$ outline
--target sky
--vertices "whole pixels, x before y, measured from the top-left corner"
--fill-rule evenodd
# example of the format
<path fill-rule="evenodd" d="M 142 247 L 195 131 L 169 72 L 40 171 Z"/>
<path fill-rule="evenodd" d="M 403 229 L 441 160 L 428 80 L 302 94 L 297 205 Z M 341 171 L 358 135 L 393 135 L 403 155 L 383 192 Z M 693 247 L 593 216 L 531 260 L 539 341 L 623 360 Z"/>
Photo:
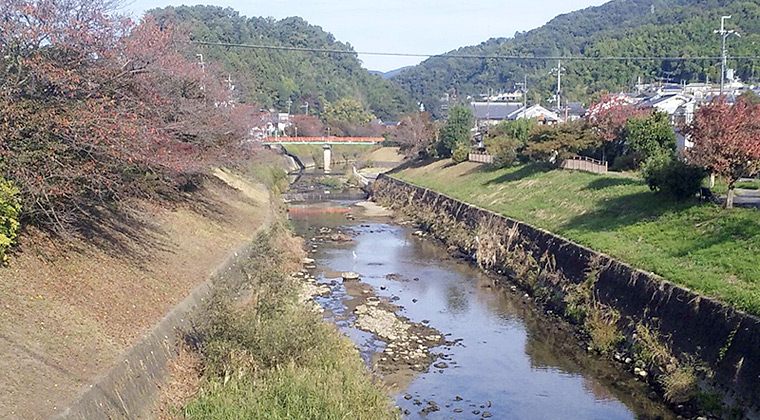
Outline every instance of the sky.
<path fill-rule="evenodd" d="M 133 0 L 125 6 L 126 11 L 136 17 L 140 17 L 147 10 L 157 7 L 200 4 L 211 4 L 235 9 L 245 16 L 262 16 L 280 19 L 290 16 L 299 16 L 333 34 L 337 40 L 350 43 L 356 51 L 425 54 L 439 54 L 461 47 L 480 43 L 492 37 L 511 37 L 518 31 L 526 31 L 542 25 L 557 15 L 584 8 L 604 4 L 606 0 L 483 0 L 472 3 L 461 0 L 387 0 L 383 1 L 355 0 L 208 0 L 199 2 L 168 0 Z M 418 63 L 425 58 L 406 57 L 360 56 L 365 68 L 383 72 Z"/>

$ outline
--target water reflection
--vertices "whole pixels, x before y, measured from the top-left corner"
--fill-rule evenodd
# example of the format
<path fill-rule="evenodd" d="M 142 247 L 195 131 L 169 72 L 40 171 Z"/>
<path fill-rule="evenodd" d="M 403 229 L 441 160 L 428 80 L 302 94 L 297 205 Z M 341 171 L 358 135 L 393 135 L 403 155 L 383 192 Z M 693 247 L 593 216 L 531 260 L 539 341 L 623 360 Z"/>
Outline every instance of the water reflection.
<path fill-rule="evenodd" d="M 410 230 L 391 224 L 365 221 L 347 222 L 344 216 L 335 214 L 319 215 L 301 212 L 296 223 L 297 231 L 309 237 L 309 226 L 344 226 L 351 231 L 356 241 L 346 246 L 324 246 L 314 255 L 320 265 L 336 270 L 351 270 L 361 273 L 365 282 L 373 287 L 375 293 L 402 306 L 401 314 L 416 322 L 427 322 L 453 340 L 462 340 L 455 345 L 433 350 L 444 354 L 448 367 L 442 369 L 432 368 L 414 379 L 404 393 L 398 395 L 397 403 L 414 418 L 481 418 L 485 412 L 496 418 L 539 419 L 596 419 L 673 418 L 672 414 L 661 405 L 647 399 L 647 388 L 608 362 L 591 357 L 578 344 L 571 332 L 539 311 L 519 293 L 512 293 L 509 288 L 490 287 L 493 280 L 469 264 L 449 258 L 445 248 L 434 241 L 413 237 Z M 349 334 L 366 355 L 382 347 L 382 343 L 349 329 Z M 345 299 L 338 294 L 322 301 L 327 307 L 345 305 Z M 440 411 L 422 412 L 431 400 Z M 412 394 L 412 399 L 403 398 L 405 393 Z"/>

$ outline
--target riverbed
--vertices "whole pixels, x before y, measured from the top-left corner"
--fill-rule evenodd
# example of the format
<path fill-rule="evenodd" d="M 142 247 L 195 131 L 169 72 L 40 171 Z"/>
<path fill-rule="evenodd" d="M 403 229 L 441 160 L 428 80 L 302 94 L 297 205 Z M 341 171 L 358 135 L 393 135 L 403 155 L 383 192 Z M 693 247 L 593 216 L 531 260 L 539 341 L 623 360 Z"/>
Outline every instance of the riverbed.
<path fill-rule="evenodd" d="M 359 206 L 351 202 L 333 201 L 290 206 L 290 218 L 296 233 L 306 239 L 315 266 L 311 272 L 316 284 L 328 286 L 329 292 L 315 298 L 324 311 L 324 316 L 354 341 L 366 363 L 392 389 L 397 404 L 407 418 L 581 419 L 670 419 L 675 417 L 664 405 L 653 399 L 649 388 L 626 371 L 625 367 L 593 353 L 581 346 L 571 327 L 559 318 L 534 305 L 530 297 L 502 279 L 484 273 L 467 261 L 453 256 L 445 246 L 409 225 L 402 225 L 371 205 Z"/>

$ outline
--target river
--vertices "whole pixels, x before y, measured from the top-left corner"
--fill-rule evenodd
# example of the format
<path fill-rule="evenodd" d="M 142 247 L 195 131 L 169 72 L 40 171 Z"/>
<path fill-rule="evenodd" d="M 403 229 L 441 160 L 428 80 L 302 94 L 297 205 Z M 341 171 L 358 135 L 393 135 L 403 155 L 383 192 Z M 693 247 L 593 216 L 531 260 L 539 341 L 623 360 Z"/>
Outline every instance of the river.
<path fill-rule="evenodd" d="M 413 227 L 399 225 L 387 216 L 368 216 L 363 209 L 346 202 L 332 202 L 291 205 L 289 215 L 295 231 L 306 240 L 316 266 L 312 272 L 317 283 L 329 286 L 331 293 L 315 298 L 324 309 L 325 319 L 335 323 L 356 344 L 368 365 L 389 384 L 406 418 L 447 419 L 451 418 L 538 419 L 669 419 L 676 418 L 665 406 L 649 398 L 651 390 L 616 363 L 582 349 L 569 324 L 535 306 L 527 295 L 508 284 L 497 285 L 495 279 L 466 261 L 452 257 L 444 245 L 415 231 Z M 412 340 L 389 345 L 390 340 L 356 327 L 361 323 L 357 314 L 383 307 L 398 316 L 398 321 L 408 324 Z M 342 280 L 339 272 L 355 272 L 361 276 L 359 281 Z M 423 351 L 426 357 L 405 359 L 399 355 Z"/>

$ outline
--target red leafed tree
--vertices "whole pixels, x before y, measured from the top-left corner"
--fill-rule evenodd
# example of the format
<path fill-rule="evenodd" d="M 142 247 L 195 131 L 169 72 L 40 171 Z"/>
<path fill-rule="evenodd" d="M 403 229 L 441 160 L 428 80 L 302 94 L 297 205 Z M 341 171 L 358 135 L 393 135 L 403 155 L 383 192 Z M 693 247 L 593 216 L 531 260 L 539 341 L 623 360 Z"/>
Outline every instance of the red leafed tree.
<path fill-rule="evenodd" d="M 315 137 L 324 136 L 326 131 L 325 127 L 321 120 L 315 116 L 303 114 L 292 115 L 293 131 L 294 136 L 297 128 L 297 136 Z"/>
<path fill-rule="evenodd" d="M 687 151 L 687 158 L 694 163 L 713 171 L 726 179 L 729 188 L 726 207 L 731 208 L 733 204 L 735 182 L 742 176 L 752 176 L 760 172 L 760 105 L 754 105 L 742 98 L 733 105 L 727 104 L 723 98 L 714 100 L 709 104 L 698 109 L 695 113 L 695 119 L 687 131 L 694 144 L 693 148 Z"/>
<path fill-rule="evenodd" d="M 639 107 L 626 96 L 621 94 L 616 95 L 604 95 L 598 103 L 595 103 L 590 106 L 586 115 L 587 120 L 606 144 L 603 145 L 605 155 L 610 154 L 616 156 L 622 153 L 622 149 L 623 131 L 626 123 L 630 118 L 644 116 L 650 114 L 650 110 Z"/>
<path fill-rule="evenodd" d="M 246 149 L 245 138 L 250 131 L 251 109 L 241 105 L 236 107 L 229 91 L 209 69 L 204 70 L 186 58 L 190 44 L 185 35 L 168 27 L 156 25 L 149 16 L 138 27 L 111 12 L 108 0 L 4 0 L 0 13 L 0 56 L 4 60 L 0 72 L 0 169 L 6 178 L 13 179 L 21 190 L 25 217 L 43 227 L 66 231 L 87 219 L 87 210 L 107 202 L 120 202 L 129 197 L 155 197 L 169 193 L 205 167 L 229 156 L 239 156 L 238 149 Z"/>
<path fill-rule="evenodd" d="M 423 156 L 427 153 L 427 149 L 432 145 L 436 137 L 436 129 L 430 120 L 430 114 L 426 112 L 420 112 L 403 117 L 399 124 L 395 129 L 393 135 L 394 140 L 400 145 L 400 151 L 405 155 L 409 157 L 418 157 Z"/>

